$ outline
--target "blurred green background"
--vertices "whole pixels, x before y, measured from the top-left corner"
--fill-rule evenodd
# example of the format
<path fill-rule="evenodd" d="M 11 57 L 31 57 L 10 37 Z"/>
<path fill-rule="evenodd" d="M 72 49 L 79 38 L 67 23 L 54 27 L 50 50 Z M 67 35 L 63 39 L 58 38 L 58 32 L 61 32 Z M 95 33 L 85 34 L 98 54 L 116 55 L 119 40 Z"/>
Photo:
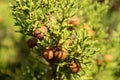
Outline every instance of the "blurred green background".
<path fill-rule="evenodd" d="M 24 58 L 26 58 L 26 56 L 29 52 L 29 51 L 26 46 L 24 41 L 25 37 L 19 33 L 14 31 L 17 31 L 19 27 L 14 26 L 14 20 L 10 11 L 9 4 L 14 0 L 0 0 L 0 80 L 21 80 L 23 77 L 21 73 L 22 73 L 21 71 L 22 67 L 21 66 L 23 61 L 24 63 Z M 100 73 L 101 74 L 96 77 L 100 77 L 100 79 L 98 80 L 102 80 L 101 79 L 101 76 L 106 74 L 110 72 L 109 71 L 112 72 L 112 76 L 113 78 L 110 80 L 120 80 L 120 47 L 119 38 L 120 40 L 120 0 L 112 0 L 109 2 L 110 8 L 105 18 L 105 20 L 104 24 L 105 24 L 110 27 L 108 32 L 110 35 L 111 40 L 110 38 L 111 43 L 114 43 L 113 46 L 115 49 L 113 48 L 117 54 L 114 54 L 116 58 L 115 57 L 116 65 L 117 66 L 113 67 L 110 71 L 109 69 L 108 72 Z M 99 0 L 97 1 L 101 2 L 104 0 Z M 109 80 L 109 78 L 105 78 L 105 80 Z M 104 76 L 107 77 L 109 76 Z M 118 40 L 118 44 L 117 42 Z"/>
<path fill-rule="evenodd" d="M 24 56 L 25 55 L 24 52 L 26 51 L 26 53 L 28 52 L 27 49 L 22 49 L 25 47 L 23 38 L 24 38 L 20 33 L 16 32 L 18 29 L 18 27 L 14 26 L 14 20 L 10 11 L 9 4 L 10 6 L 10 3 L 14 0 L 0 0 L 0 80 L 21 80 L 21 65 L 20 67 L 22 60 L 21 55 L 22 55 L 23 58 Z M 24 54 L 24 55 L 23 55 L 21 54 Z"/>

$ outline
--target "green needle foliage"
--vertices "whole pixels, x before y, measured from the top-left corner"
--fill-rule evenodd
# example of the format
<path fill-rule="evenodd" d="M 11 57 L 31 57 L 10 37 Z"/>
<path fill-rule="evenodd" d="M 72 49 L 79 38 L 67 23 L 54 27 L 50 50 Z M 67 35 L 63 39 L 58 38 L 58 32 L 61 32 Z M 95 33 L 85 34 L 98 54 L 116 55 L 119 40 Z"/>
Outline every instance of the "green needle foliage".
<path fill-rule="evenodd" d="M 96 55 L 100 53 L 101 54 L 106 48 L 104 47 L 105 41 L 107 34 L 106 32 L 107 28 L 103 29 L 105 27 L 104 22 L 103 20 L 105 15 L 108 10 L 108 0 L 105 0 L 104 3 L 99 3 L 95 0 L 15 0 L 15 2 L 11 7 L 12 13 L 16 22 L 15 23 L 16 26 L 21 28 L 16 32 L 19 32 L 23 34 L 27 39 L 28 37 L 33 40 L 32 41 L 28 40 L 28 46 L 31 48 L 30 51 L 31 54 L 28 55 L 27 62 L 23 64 L 23 75 L 22 79 L 25 80 L 56 80 L 87 80 L 92 79 L 95 77 L 91 74 L 95 71 L 90 71 L 97 67 L 95 61 L 96 63 Z M 37 29 L 38 33 L 36 34 L 35 30 L 36 31 Z"/>

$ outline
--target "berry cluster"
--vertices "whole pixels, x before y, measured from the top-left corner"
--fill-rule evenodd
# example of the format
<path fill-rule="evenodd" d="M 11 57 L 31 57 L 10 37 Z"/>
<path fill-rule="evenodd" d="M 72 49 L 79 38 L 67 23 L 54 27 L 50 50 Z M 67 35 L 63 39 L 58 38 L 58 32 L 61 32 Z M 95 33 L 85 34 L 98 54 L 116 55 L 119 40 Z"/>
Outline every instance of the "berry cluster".
<path fill-rule="evenodd" d="M 17 0 L 16 3 L 16 4 L 12 9 L 14 17 L 15 15 L 16 24 L 17 26 L 21 26 L 20 32 L 23 34 L 30 36 L 32 36 L 33 37 L 29 39 L 27 43 L 29 47 L 30 48 L 34 48 L 33 51 L 36 55 L 41 56 L 43 57 L 38 59 L 42 60 L 43 59 L 49 63 L 45 66 L 49 67 L 46 72 L 44 71 L 47 74 L 49 71 L 49 68 L 53 69 L 50 72 L 54 72 L 50 75 L 54 76 L 54 79 L 57 80 L 62 76 L 62 78 L 67 79 L 75 77 L 76 76 L 71 76 L 73 75 L 80 76 L 86 72 L 84 71 L 85 67 L 89 67 L 90 66 L 86 65 L 92 63 L 92 57 L 93 55 L 97 50 L 94 46 L 95 41 L 90 39 L 94 36 L 95 32 L 90 29 L 89 30 L 87 33 L 87 28 L 83 27 L 85 28 L 81 27 L 87 24 L 82 22 L 83 20 L 82 15 L 78 15 L 80 9 L 80 5 L 79 5 L 81 1 L 77 0 L 76 1 L 72 0 L 65 0 L 61 1 L 57 0 L 54 1 L 50 0 L 40 0 L 36 1 L 26 0 L 22 1 Z M 40 64 L 36 64 L 41 66 L 43 66 Z M 28 5 L 31 4 L 31 6 Z"/>
<path fill-rule="evenodd" d="M 77 61 L 73 60 L 74 61 L 69 61 L 68 56 L 69 56 L 69 52 L 66 50 L 68 49 L 62 48 L 62 46 L 59 42 L 55 41 L 57 42 L 53 42 L 53 45 L 55 46 L 49 46 L 51 47 L 45 46 L 47 47 L 42 48 L 42 54 L 41 54 L 43 58 L 49 62 L 49 63 L 54 62 L 54 63 L 58 63 L 62 61 L 62 62 L 66 62 L 69 63 L 65 66 L 68 66 L 69 64 L 70 71 L 74 73 L 76 73 L 80 71 L 80 65 Z M 41 42 L 45 40 L 43 39 L 47 40 L 51 38 L 47 36 L 47 33 L 51 35 L 53 35 L 53 32 L 52 34 L 48 33 L 49 29 L 49 27 L 45 26 L 41 26 L 41 27 L 34 30 L 33 33 L 33 37 L 28 40 L 27 43 L 29 48 L 34 48 L 32 47 L 38 46 L 38 40 Z M 76 38 L 76 34 L 75 33 L 71 35 L 69 40 L 68 42 L 68 46 L 72 46 Z M 72 25 L 76 26 L 80 23 L 78 23 L 79 21 L 79 20 L 77 17 L 76 19 L 72 19 L 70 20 Z M 77 53 L 77 52 L 78 51 L 74 52 Z M 75 25 L 74 24 L 75 22 Z"/>
<path fill-rule="evenodd" d="M 113 60 L 113 56 L 110 54 L 106 54 L 103 56 L 104 55 L 99 55 L 97 59 L 96 58 L 96 62 L 98 65 L 102 65 L 104 63 L 108 63 L 112 61 Z"/>

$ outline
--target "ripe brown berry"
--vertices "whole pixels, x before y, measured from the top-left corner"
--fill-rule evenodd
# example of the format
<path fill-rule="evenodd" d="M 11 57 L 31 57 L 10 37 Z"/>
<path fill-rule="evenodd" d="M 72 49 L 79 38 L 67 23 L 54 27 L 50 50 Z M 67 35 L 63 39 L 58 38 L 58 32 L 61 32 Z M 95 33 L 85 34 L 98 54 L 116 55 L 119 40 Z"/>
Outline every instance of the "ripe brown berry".
<path fill-rule="evenodd" d="M 39 33 L 40 35 L 40 28 L 37 29 L 33 31 L 35 32 L 33 33 L 36 38 Z"/>
<path fill-rule="evenodd" d="M 48 60 L 52 59 L 54 55 L 53 50 L 49 49 L 45 49 L 47 50 L 44 50 L 42 55 L 43 55 L 44 58 Z"/>
<path fill-rule="evenodd" d="M 40 41 L 41 40 L 44 38 L 44 32 L 43 34 L 42 32 L 38 34 L 37 37 Z"/>
<path fill-rule="evenodd" d="M 97 59 L 96 62 L 98 65 L 102 65 L 103 61 L 101 59 Z"/>
<path fill-rule="evenodd" d="M 74 26 L 78 26 L 80 23 L 80 19 L 77 17 L 75 17 L 67 21 L 68 24 L 73 24 Z"/>
<path fill-rule="evenodd" d="M 56 58 L 60 60 L 62 60 L 66 59 L 67 55 L 67 52 L 63 51 L 59 50 L 61 51 L 55 51 L 55 55 L 54 53 L 55 57 Z"/>
<path fill-rule="evenodd" d="M 76 73 L 80 71 L 80 65 L 78 63 L 74 62 L 72 64 L 71 62 L 70 68 L 73 73 Z"/>
<path fill-rule="evenodd" d="M 33 37 L 34 38 L 29 39 L 27 42 L 28 47 L 32 48 L 36 46 L 37 46 L 37 39 Z"/>
<path fill-rule="evenodd" d="M 46 26 L 43 26 L 40 28 L 43 33 L 49 32 L 48 31 L 48 30 Z"/>
<path fill-rule="evenodd" d="M 106 54 L 104 57 L 105 62 L 110 62 L 113 58 L 114 57 L 110 54 Z"/>
<path fill-rule="evenodd" d="M 33 33 L 35 37 L 36 37 L 40 40 L 42 40 L 44 36 L 44 33 L 48 32 L 48 29 L 44 26 L 42 26 L 42 27 L 35 30 L 34 29 L 34 33 Z"/>

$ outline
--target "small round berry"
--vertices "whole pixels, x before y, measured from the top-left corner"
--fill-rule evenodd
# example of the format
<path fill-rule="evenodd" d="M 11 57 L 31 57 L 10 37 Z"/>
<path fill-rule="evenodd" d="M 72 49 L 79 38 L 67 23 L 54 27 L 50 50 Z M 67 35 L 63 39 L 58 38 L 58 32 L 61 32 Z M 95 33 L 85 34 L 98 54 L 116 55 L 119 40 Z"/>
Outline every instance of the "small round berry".
<path fill-rule="evenodd" d="M 48 29 L 44 26 L 40 27 L 42 28 L 36 28 L 38 29 L 34 30 L 34 33 L 33 33 L 35 37 L 40 38 L 38 39 L 42 40 L 44 36 L 44 33 L 48 32 Z"/>
<path fill-rule="evenodd" d="M 110 62 L 113 58 L 114 57 L 110 54 L 106 54 L 104 57 L 105 62 Z"/>
<path fill-rule="evenodd" d="M 48 30 L 46 26 L 43 26 L 40 28 L 43 33 L 49 32 L 48 31 Z"/>
<path fill-rule="evenodd" d="M 27 43 L 27 44 L 29 48 L 33 48 L 33 47 L 37 46 L 37 39 L 36 38 L 32 38 L 28 40 Z"/>
<path fill-rule="evenodd" d="M 47 49 L 43 51 L 43 57 L 48 60 L 52 59 L 54 55 L 53 50 L 49 49 Z"/>
<path fill-rule="evenodd" d="M 44 32 L 43 34 L 42 32 L 38 34 L 37 37 L 39 40 L 42 40 L 44 36 Z"/>
<path fill-rule="evenodd" d="M 54 53 L 55 57 L 56 58 L 60 60 L 62 60 L 66 59 L 67 55 L 67 52 L 63 51 L 59 50 L 61 51 L 55 51 L 55 55 Z"/>
<path fill-rule="evenodd" d="M 101 59 L 97 59 L 96 62 L 98 65 L 102 65 L 103 61 Z"/>
<path fill-rule="evenodd" d="M 77 17 L 75 17 L 67 21 L 68 24 L 73 24 L 74 26 L 78 26 L 80 23 L 80 19 Z"/>
<path fill-rule="evenodd" d="M 72 64 L 71 62 L 70 68 L 73 73 L 76 73 L 80 71 L 80 67 L 78 63 L 74 62 Z"/>
<path fill-rule="evenodd" d="M 37 36 L 40 32 L 40 28 L 39 28 L 33 31 L 35 32 L 33 34 L 36 38 Z"/>

